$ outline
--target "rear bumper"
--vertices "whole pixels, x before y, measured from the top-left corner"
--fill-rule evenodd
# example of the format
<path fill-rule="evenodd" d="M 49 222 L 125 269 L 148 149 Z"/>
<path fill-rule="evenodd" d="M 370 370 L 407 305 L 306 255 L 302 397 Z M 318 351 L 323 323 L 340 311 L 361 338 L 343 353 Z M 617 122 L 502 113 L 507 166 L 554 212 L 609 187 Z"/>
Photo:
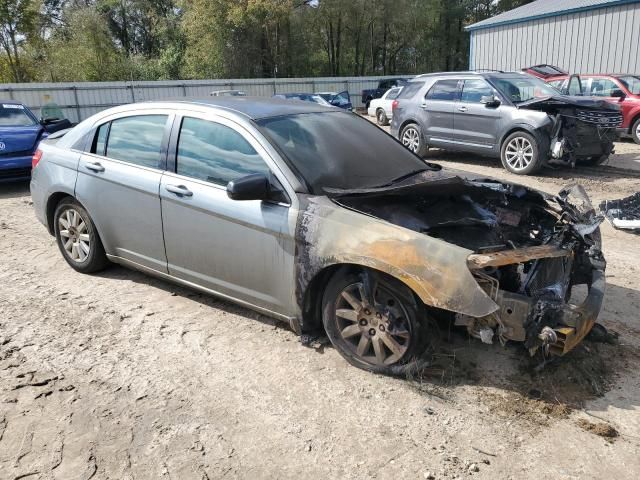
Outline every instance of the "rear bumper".
<path fill-rule="evenodd" d="M 9 157 L 0 157 L 0 183 L 5 182 L 23 180 L 29 179 L 31 174 L 31 166 L 32 156 Z"/>

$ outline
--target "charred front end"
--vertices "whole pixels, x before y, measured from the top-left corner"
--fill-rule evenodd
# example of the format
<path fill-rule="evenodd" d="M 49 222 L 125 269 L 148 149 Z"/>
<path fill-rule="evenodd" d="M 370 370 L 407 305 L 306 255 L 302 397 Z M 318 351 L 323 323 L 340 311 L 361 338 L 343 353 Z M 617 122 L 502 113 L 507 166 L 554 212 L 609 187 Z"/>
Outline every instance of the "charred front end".
<path fill-rule="evenodd" d="M 548 133 L 550 138 L 549 149 L 549 163 L 568 164 L 574 167 L 577 162 L 586 160 L 596 164 L 600 161 L 605 159 L 613 152 L 614 144 L 618 137 L 618 128 L 622 125 L 623 119 L 619 106 L 606 101 L 575 97 L 553 97 L 533 100 L 520 104 L 519 108 L 542 111 L 548 114 L 552 122 Z"/>
<path fill-rule="evenodd" d="M 469 250 L 467 267 L 480 287 L 494 303 L 493 311 L 480 317 L 454 311 L 456 324 L 466 327 L 470 334 L 488 343 L 509 340 L 522 342 L 532 354 L 541 348 L 554 354 L 562 355 L 578 344 L 591 329 L 599 313 L 603 299 L 605 262 L 601 252 L 599 225 L 603 219 L 596 215 L 583 189 L 576 185 L 566 187 L 555 198 L 520 186 L 483 179 L 469 180 L 442 174 L 436 179 L 432 173 L 430 180 L 388 189 L 343 193 L 333 196 L 335 201 L 346 207 Z M 440 272 L 444 275 L 455 275 L 455 272 Z M 576 302 L 577 293 L 584 297 Z"/>

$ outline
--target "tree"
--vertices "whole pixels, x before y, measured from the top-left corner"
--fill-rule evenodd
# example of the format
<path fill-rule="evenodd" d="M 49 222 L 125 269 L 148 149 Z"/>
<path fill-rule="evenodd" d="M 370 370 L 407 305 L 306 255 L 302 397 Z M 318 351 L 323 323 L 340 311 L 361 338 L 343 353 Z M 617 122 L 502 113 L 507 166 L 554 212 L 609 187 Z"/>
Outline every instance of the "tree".
<path fill-rule="evenodd" d="M 6 56 L 6 64 L 11 73 L 12 81 L 17 82 L 22 82 L 27 80 L 26 66 L 21 62 L 22 52 L 22 47 L 32 33 L 36 24 L 37 12 L 33 0 L 0 0 L 0 41 L 3 50 Z"/>

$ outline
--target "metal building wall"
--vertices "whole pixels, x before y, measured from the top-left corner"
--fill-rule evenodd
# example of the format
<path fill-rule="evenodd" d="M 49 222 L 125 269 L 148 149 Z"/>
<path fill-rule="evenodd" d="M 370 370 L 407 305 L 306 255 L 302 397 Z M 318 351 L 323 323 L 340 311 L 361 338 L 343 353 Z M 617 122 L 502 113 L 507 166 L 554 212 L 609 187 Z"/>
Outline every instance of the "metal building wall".
<path fill-rule="evenodd" d="M 519 70 L 524 67 L 543 63 L 555 65 L 573 73 L 625 73 L 640 74 L 640 3 L 632 3 L 625 5 L 611 7 L 472 31 L 471 36 L 470 67 L 474 69 Z"/>
<path fill-rule="evenodd" d="M 361 107 L 361 91 L 365 89 L 376 88 L 380 79 L 411 76 L 297 78 L 293 79 L 238 79 L 140 82 L 103 82 L 0 84 L 0 100 L 9 99 L 21 101 L 38 115 L 42 106 L 49 102 L 54 102 L 62 108 L 66 116 L 73 122 L 78 122 L 100 111 L 113 106 L 140 101 L 191 98 L 207 98 L 212 90 L 236 89 L 245 91 L 250 96 L 270 97 L 275 93 L 298 92 L 303 93 L 328 91 L 341 92 L 347 90 L 355 107 Z"/>

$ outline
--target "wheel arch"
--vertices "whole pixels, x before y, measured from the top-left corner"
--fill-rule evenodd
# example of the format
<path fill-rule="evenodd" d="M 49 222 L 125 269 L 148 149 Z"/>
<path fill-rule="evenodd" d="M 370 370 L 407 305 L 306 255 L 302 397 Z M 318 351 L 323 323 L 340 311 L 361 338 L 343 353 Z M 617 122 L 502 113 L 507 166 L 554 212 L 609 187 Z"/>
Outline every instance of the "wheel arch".
<path fill-rule="evenodd" d="M 634 114 L 629 124 L 629 126 L 627 130 L 628 134 L 633 134 L 633 128 L 636 122 L 640 120 L 640 109 L 638 109 Z"/>
<path fill-rule="evenodd" d="M 70 198 L 77 201 L 73 195 L 67 192 L 62 191 L 58 191 L 50 195 L 47 200 L 46 207 L 46 212 L 47 228 L 50 234 L 54 236 L 54 214 L 56 209 L 60 202 L 66 198 Z"/>
<path fill-rule="evenodd" d="M 401 136 L 403 129 L 407 127 L 408 125 L 413 124 L 417 125 L 421 132 L 422 134 L 422 127 L 418 121 L 413 118 L 409 118 L 407 119 L 401 123 L 398 129 L 398 138 Z"/>

